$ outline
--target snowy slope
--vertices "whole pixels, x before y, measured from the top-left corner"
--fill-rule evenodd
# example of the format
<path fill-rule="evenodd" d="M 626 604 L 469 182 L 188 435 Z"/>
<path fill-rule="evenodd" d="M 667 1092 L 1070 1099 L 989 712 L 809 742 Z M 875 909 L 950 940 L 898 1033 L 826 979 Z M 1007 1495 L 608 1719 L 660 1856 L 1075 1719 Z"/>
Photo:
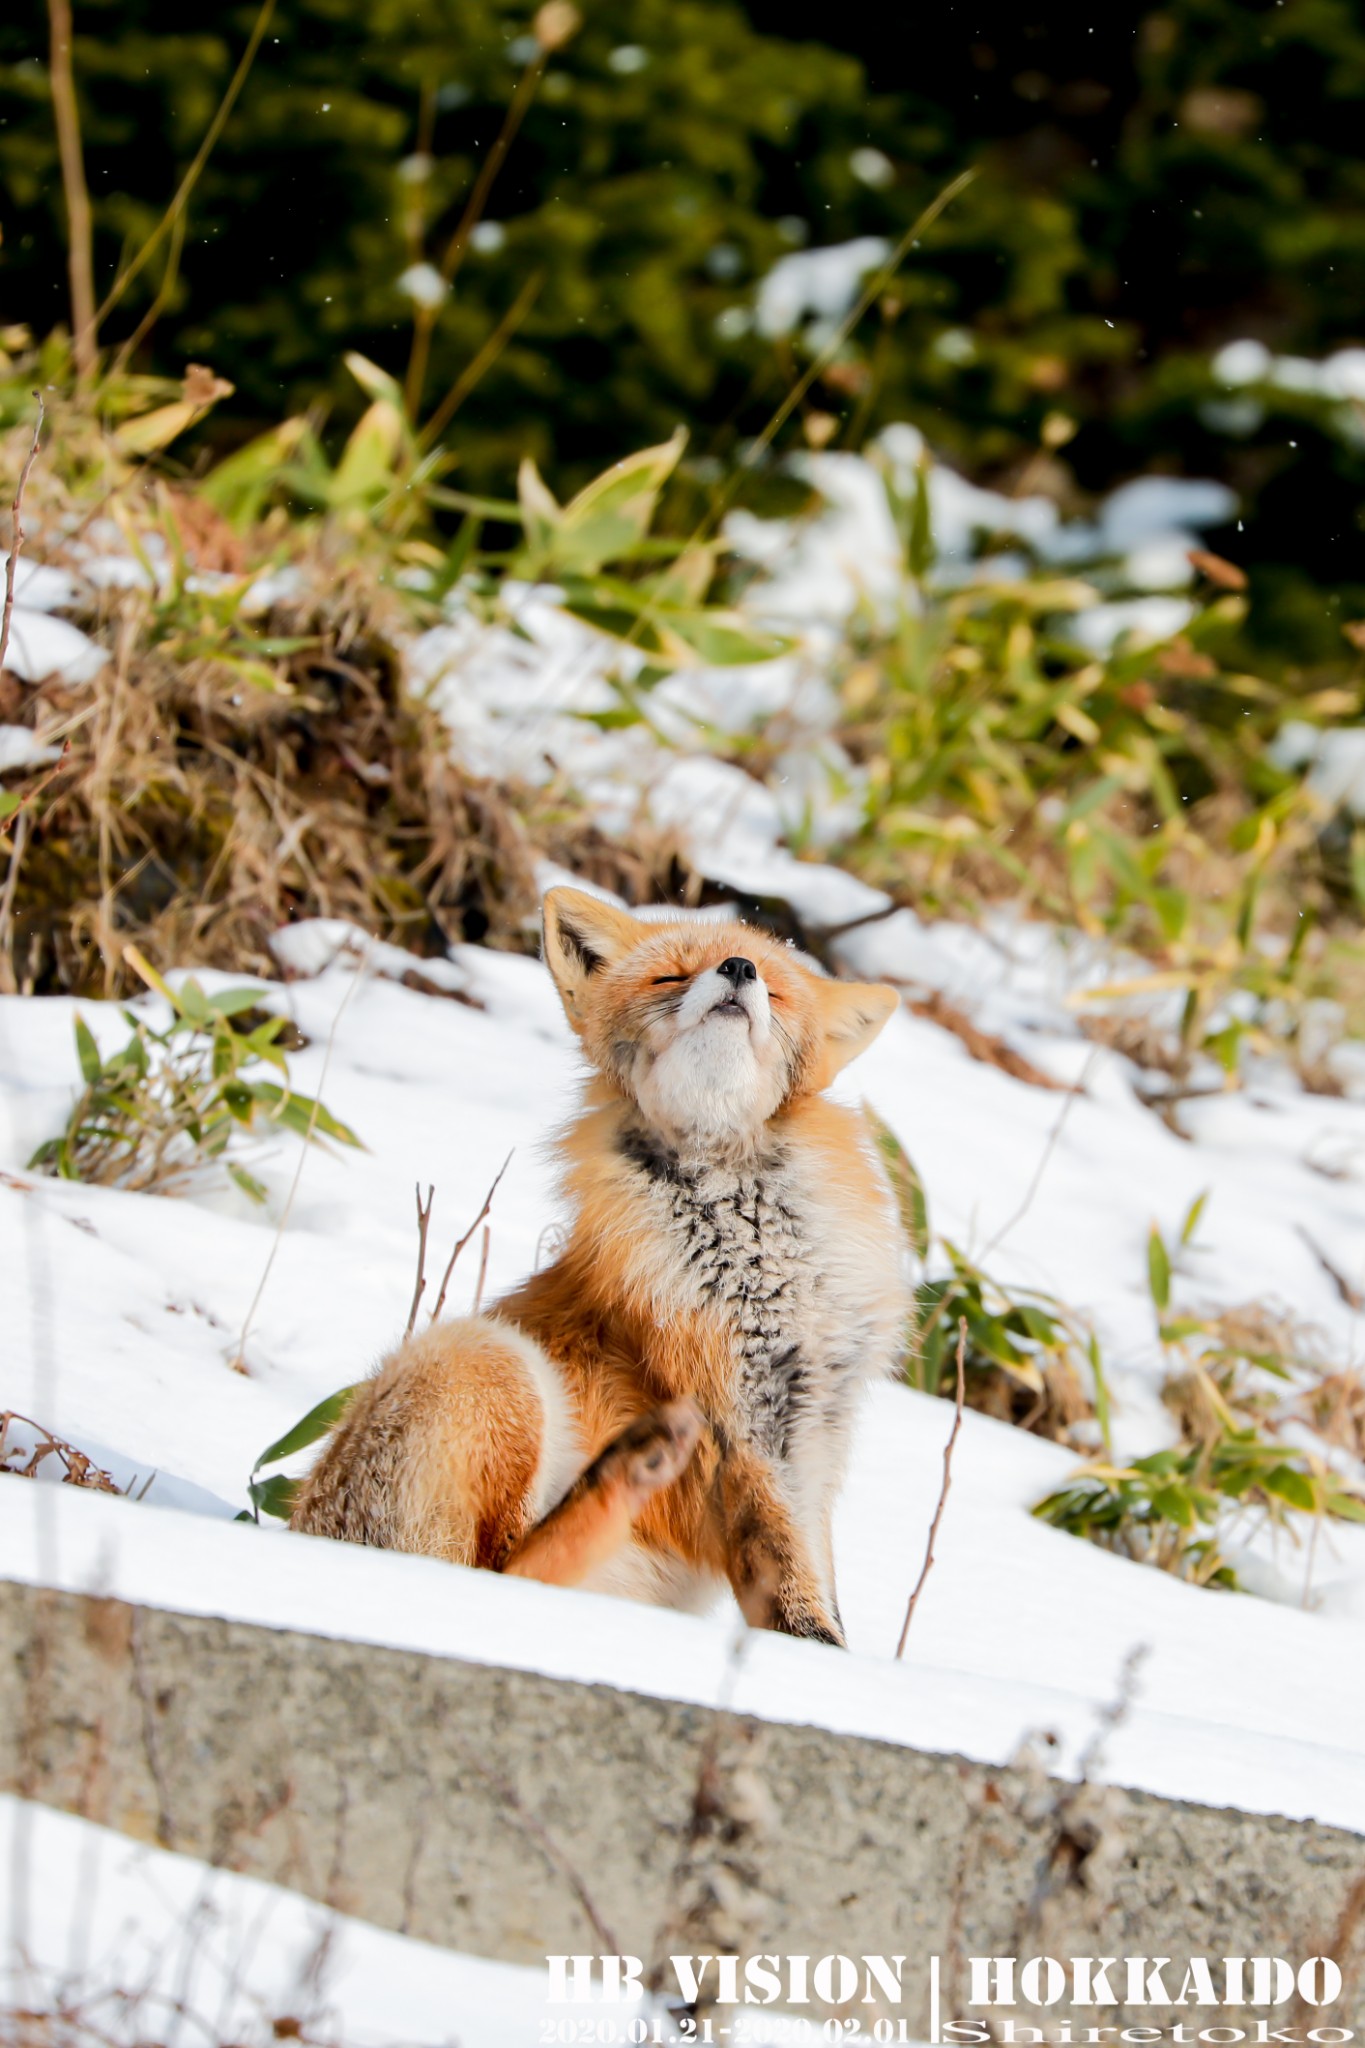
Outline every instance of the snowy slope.
<path fill-rule="evenodd" d="M 510 1146 L 515 1154 L 494 1206 L 489 1295 L 530 1267 L 556 1210 L 544 1139 L 571 1100 L 577 1059 L 546 974 L 535 962 L 465 949 L 457 962 L 482 1009 L 412 991 L 342 961 L 272 992 L 313 1041 L 293 1059 L 297 1080 L 360 1131 L 366 1154 L 310 1155 L 245 1345 L 248 1374 L 230 1369 L 299 1156 L 290 1140 L 257 1167 L 272 1193 L 267 1216 L 230 1190 L 174 1201 L 44 1181 L 19 1170 L 29 1148 L 59 1122 L 73 1085 L 70 1003 L 0 1003 L 0 1320 L 11 1337 L 7 1400 L 106 1460 L 120 1481 L 158 1471 L 145 1506 L 12 1482 L 0 1487 L 0 1549 L 15 1575 L 251 1619 L 501 1661 L 667 1694 L 714 1700 L 727 1662 L 730 1622 L 630 1611 L 614 1603 L 194 1517 L 168 1543 L 157 1502 L 235 1511 L 254 1457 L 314 1401 L 364 1370 L 401 1329 L 413 1280 L 413 1183 L 437 1184 L 434 1244 L 464 1228 Z M 868 1408 L 838 1526 L 841 1595 L 855 1656 L 767 1638 L 748 1646 L 738 1696 L 744 1709 L 1002 1761 L 1030 1728 L 1056 1727 L 1074 1757 L 1134 1644 L 1150 1645 L 1139 1707 L 1112 1745 L 1113 1776 L 1167 1793 L 1333 1820 L 1365 1832 L 1365 1751 L 1354 1687 L 1365 1653 L 1365 1528 L 1335 1528 L 1318 1543 L 1306 1612 L 1307 1557 L 1285 1546 L 1263 1569 L 1280 1602 L 1197 1591 L 1039 1525 L 1026 1508 L 1076 1463 L 1069 1452 L 968 1414 L 942 1537 L 903 1668 L 889 1661 L 936 1497 L 948 1406 L 889 1387 Z M 1365 1242 L 1365 1192 L 1358 1178 L 1325 1179 L 1304 1162 L 1326 1144 L 1357 1160 L 1365 1148 L 1365 1106 L 1274 1089 L 1204 1106 L 1198 1143 L 1181 1144 L 1134 1098 L 1121 1060 L 1087 1050 L 1027 947 L 1014 977 L 1001 960 L 991 1000 L 1039 1059 L 1086 1064 L 1085 1096 L 1051 1094 L 969 1060 L 956 1038 L 902 1011 L 849 1079 L 897 1129 L 925 1176 L 938 1226 L 1004 1274 L 1047 1288 L 1093 1314 L 1112 1361 L 1122 1429 L 1148 1449 L 1162 1429 L 1142 1253 L 1150 1220 L 1175 1225 L 1195 1193 L 1210 1188 L 1198 1293 L 1229 1302 L 1272 1290 L 1322 1324 L 1341 1359 L 1361 1334 L 1295 1228 L 1301 1221 L 1345 1265 Z M 935 942 L 950 993 L 971 987 L 958 935 L 919 934 L 918 974 Z M 121 1020 L 88 1003 L 81 1011 L 106 1042 L 118 1042 Z M 450 1306 L 469 1304 L 474 1264 L 458 1275 Z"/>
<path fill-rule="evenodd" d="M 70 1815 L 0 1796 L 0 1921 L 14 1937 L 0 1969 L 0 2007 L 80 2013 L 92 2038 L 110 2044 L 268 2043 L 285 2037 L 292 2021 L 312 2044 L 344 2043 L 346 2048 L 459 2048 L 524 2048 L 571 2009 L 548 2002 L 549 1973 L 452 1952 L 328 1911 L 284 1889 L 142 1844 Z"/>
<path fill-rule="evenodd" d="M 414 1184 L 436 1185 L 432 1265 L 472 1217 L 509 1148 L 514 1155 L 494 1205 L 488 1299 L 536 1265 L 556 1212 L 546 1138 L 569 1111 L 579 1068 L 549 977 L 533 961 L 460 948 L 443 975 L 472 1005 L 396 985 L 405 957 L 316 925 L 281 935 L 280 962 L 294 977 L 264 992 L 311 1040 L 291 1061 L 294 1079 L 360 1132 L 366 1152 L 303 1156 L 291 1138 L 251 1165 L 270 1190 L 264 1212 L 226 1185 L 173 1201 L 42 1180 L 24 1162 L 64 1121 L 77 1081 L 71 1001 L 0 999 L 0 1401 L 66 1436 L 129 1485 L 155 1475 L 143 1505 L 0 1478 L 0 1559 L 12 1575 L 264 1622 L 515 1664 L 671 1696 L 715 1700 L 730 1657 L 733 1614 L 698 1620 L 231 1524 L 256 1455 L 320 1398 L 362 1374 L 401 1333 L 414 1280 Z M 457 614 L 413 644 L 413 664 L 471 763 L 530 776 L 567 772 L 608 822 L 625 828 L 639 810 L 679 829 L 702 871 L 729 888 L 788 897 L 813 928 L 870 918 L 835 942 L 847 970 L 942 994 L 1078 1094 L 1052 1093 L 971 1060 L 956 1037 L 903 1009 L 845 1081 L 897 1130 L 927 1184 L 935 1228 L 1000 1278 L 1053 1293 L 1094 1322 L 1114 1387 L 1118 1450 L 1135 1455 L 1170 1440 L 1144 1250 L 1153 1221 L 1172 1239 L 1195 1196 L 1208 1191 L 1204 1219 L 1174 1283 L 1181 1307 L 1275 1300 L 1320 1330 L 1323 1355 L 1341 1368 L 1359 1359 L 1365 1320 L 1348 1310 L 1303 1232 L 1356 1289 L 1365 1284 L 1365 1101 L 1307 1095 L 1288 1071 L 1263 1064 L 1243 1091 L 1185 1104 L 1183 1143 L 1136 1097 L 1134 1068 L 1080 1034 L 1075 998 L 1114 972 L 1089 944 L 1002 916 L 983 929 L 924 925 L 845 873 L 795 858 L 781 839 L 798 819 L 816 846 L 839 830 L 858 794 L 823 671 L 830 637 L 855 601 L 884 602 L 904 573 L 880 484 L 866 462 L 809 458 L 827 510 L 795 531 L 735 518 L 730 541 L 764 567 L 749 600 L 756 616 L 799 628 L 799 650 L 759 669 L 673 675 L 649 694 L 651 726 L 603 730 L 582 717 L 615 703 L 609 674 L 631 661 L 534 591 L 508 591 L 504 626 Z M 736 1684 L 743 1709 L 1003 1761 L 1030 1729 L 1054 1727 L 1073 1761 L 1135 1644 L 1149 1646 L 1138 1705 L 1109 1745 L 1113 1777 L 1173 1795 L 1322 1818 L 1365 1832 L 1365 1733 L 1354 1705 L 1365 1660 L 1365 1528 L 1330 1526 L 1310 1551 L 1260 1540 L 1238 1566 L 1266 1599 L 1201 1592 L 1040 1525 L 1027 1509 L 1076 1465 L 1070 1453 L 969 1413 L 941 1538 L 903 1667 L 890 1659 L 937 1496 L 948 1406 L 890 1387 L 869 1402 L 837 1528 L 841 1598 L 854 1654 L 769 1638 L 749 1641 Z M 1160 631 L 1186 572 L 1184 546 L 1229 507 L 1205 485 L 1153 478 L 1119 493 L 1083 531 L 1042 500 L 995 499 L 938 465 L 931 478 L 943 576 L 969 562 L 981 529 L 1009 532 L 1047 561 L 1096 564 L 1095 588 L 1141 630 Z M 100 651 L 59 617 L 72 583 L 44 568 L 19 588 L 29 663 L 89 665 Z M 789 743 L 767 785 L 687 747 L 701 722 L 743 730 L 780 715 Z M 112 1005 L 78 1006 L 106 1050 L 126 1032 Z M 909 471 L 920 446 L 908 427 L 885 436 L 885 459 Z M 457 1274 L 450 1309 L 470 1305 L 478 1245 Z"/>

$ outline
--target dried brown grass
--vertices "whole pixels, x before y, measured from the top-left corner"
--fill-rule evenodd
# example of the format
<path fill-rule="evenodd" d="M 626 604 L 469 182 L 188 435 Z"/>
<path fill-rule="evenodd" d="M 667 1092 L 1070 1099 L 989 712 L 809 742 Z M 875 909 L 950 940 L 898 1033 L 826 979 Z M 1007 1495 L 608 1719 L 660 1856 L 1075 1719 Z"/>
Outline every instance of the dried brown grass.
<path fill-rule="evenodd" d="M 606 838 L 569 794 L 503 786 L 459 766 L 440 715 L 407 687 L 401 646 L 412 615 L 362 564 L 332 557 L 321 540 L 302 558 L 303 590 L 250 624 L 260 639 L 306 643 L 275 659 L 276 690 L 246 679 L 222 654 L 197 652 L 195 634 L 172 630 L 146 591 L 118 592 L 87 625 L 112 656 L 93 681 L 77 685 L 53 676 L 33 687 L 0 673 L 0 721 L 68 738 L 70 748 L 37 813 L 15 884 L 11 948 L 0 973 L 12 989 L 122 995 L 132 992 L 123 948 L 132 941 L 158 966 L 196 964 L 269 975 L 268 937 L 283 925 L 308 916 L 341 917 L 426 957 L 464 939 L 520 951 L 534 946 L 538 903 L 535 860 L 544 855 L 641 903 L 678 890 L 686 878 L 672 846 L 645 834 L 628 849 Z M 183 539 L 225 562 L 231 537 L 176 505 Z"/>
<path fill-rule="evenodd" d="M 1073 1367 L 1062 1358 L 1041 1364 L 1042 1389 L 1034 1389 L 999 1367 L 973 1371 L 968 1380 L 966 1404 L 976 1411 L 1073 1449 L 1092 1450 L 1095 1409 Z"/>

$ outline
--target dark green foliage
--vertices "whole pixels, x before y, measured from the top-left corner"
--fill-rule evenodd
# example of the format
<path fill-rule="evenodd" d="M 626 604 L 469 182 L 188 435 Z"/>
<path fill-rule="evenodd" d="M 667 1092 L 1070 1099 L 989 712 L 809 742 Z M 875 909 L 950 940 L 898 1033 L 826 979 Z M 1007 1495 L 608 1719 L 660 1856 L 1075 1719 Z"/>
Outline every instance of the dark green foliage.
<path fill-rule="evenodd" d="M 1358 578 L 1362 455 L 1320 401 L 1265 393 L 1260 424 L 1232 428 L 1207 358 L 1222 341 L 1252 333 L 1282 351 L 1320 353 L 1358 338 L 1365 295 L 1365 169 L 1357 145 L 1365 91 L 1365 24 L 1348 0 L 1179 0 L 1158 12 L 1118 8 L 1098 23 L 983 4 L 966 24 L 951 10 L 898 35 L 879 14 L 775 13 L 722 0 L 596 0 L 580 33 L 555 55 L 491 198 L 502 246 L 471 249 L 438 324 L 426 394 L 433 406 L 532 279 L 535 299 L 450 435 L 468 485 L 505 491 L 517 456 L 532 451 L 561 495 L 612 458 L 691 424 L 694 454 L 730 453 L 761 427 L 802 361 L 802 345 L 739 331 L 757 279 L 804 233 L 816 246 L 864 233 L 897 237 L 964 163 L 982 174 L 935 227 L 812 400 L 855 438 L 883 417 L 912 416 L 973 470 L 1010 468 L 1034 453 L 1049 412 L 1076 423 L 1065 464 L 1088 489 L 1156 465 L 1224 475 L 1259 509 L 1240 558 L 1305 567 L 1324 584 Z M 346 346 L 402 372 L 413 310 L 396 281 L 413 259 L 444 248 L 525 61 L 530 8 L 498 0 L 285 0 L 192 204 L 181 277 L 151 347 L 156 368 L 204 358 L 237 383 L 236 418 L 270 419 L 320 396 L 349 424 L 356 401 L 340 362 Z M 162 0 L 76 0 L 76 65 L 95 208 L 100 288 L 153 226 L 206 128 L 255 19 L 253 6 L 210 0 L 191 24 Z M 0 23 L 0 189 L 4 189 L 3 316 L 44 332 L 66 313 L 63 224 L 47 94 L 45 9 L 23 0 Z M 1262 632 L 1318 656 L 1339 653 L 1339 614 L 1284 572 L 1263 577 Z M 160 278 L 158 256 L 109 323 L 111 340 L 130 331 Z M 410 174 L 419 140 L 431 143 L 428 175 Z"/>

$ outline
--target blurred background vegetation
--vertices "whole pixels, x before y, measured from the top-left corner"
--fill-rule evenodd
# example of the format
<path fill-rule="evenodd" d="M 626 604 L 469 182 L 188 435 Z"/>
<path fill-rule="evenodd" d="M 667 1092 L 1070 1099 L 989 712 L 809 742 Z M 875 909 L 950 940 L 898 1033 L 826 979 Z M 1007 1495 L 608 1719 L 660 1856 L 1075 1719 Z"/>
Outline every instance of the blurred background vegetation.
<path fill-rule="evenodd" d="M 915 420 L 939 450 L 983 482 L 1048 490 L 1065 506 L 1151 470 L 1224 478 L 1240 496 L 1245 530 L 1210 536 L 1252 573 L 1260 659 L 1329 664 L 1344 654 L 1339 625 L 1365 610 L 1361 547 L 1365 444 L 1360 401 L 1323 398 L 1302 376 L 1231 386 L 1214 361 L 1226 343 L 1255 338 L 1278 356 L 1319 358 L 1365 337 L 1365 20 L 1351 0 L 1197 0 L 1087 11 L 983 3 L 895 22 L 864 0 L 835 9 L 752 0 L 590 0 L 580 30 L 547 54 L 530 34 L 530 8 L 492 0 L 280 0 L 177 233 L 163 238 L 104 325 L 104 343 L 132 336 L 161 303 L 133 365 L 173 375 L 202 360 L 237 387 L 211 420 L 219 448 L 312 405 L 338 442 L 364 403 L 341 358 L 354 348 L 403 379 L 419 412 L 482 371 L 446 436 L 463 489 L 503 493 L 526 450 L 563 496 L 615 457 L 689 426 L 693 469 L 743 454 L 821 338 L 818 321 L 781 334 L 755 315 L 757 284 L 784 255 L 865 236 L 895 242 L 959 170 L 978 169 L 810 393 L 837 446 L 855 446 L 887 419 Z M 75 0 L 73 64 L 91 200 L 97 296 L 151 233 L 200 145 L 261 16 L 235 0 L 207 0 L 189 16 L 166 0 Z M 69 317 L 66 236 L 42 0 L 10 0 L 0 24 L 0 319 L 45 333 Z M 498 151 L 513 98 L 517 131 L 471 236 L 451 250 L 470 191 Z M 412 364 L 414 318 L 431 343 L 426 366 Z"/>

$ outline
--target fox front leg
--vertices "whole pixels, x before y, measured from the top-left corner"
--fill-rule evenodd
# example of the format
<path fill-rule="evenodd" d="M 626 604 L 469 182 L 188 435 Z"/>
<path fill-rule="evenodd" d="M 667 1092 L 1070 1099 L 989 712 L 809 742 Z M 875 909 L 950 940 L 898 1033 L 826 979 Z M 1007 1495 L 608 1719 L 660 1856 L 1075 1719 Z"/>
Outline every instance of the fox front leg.
<path fill-rule="evenodd" d="M 842 1627 L 826 1601 L 808 1549 L 765 1461 L 742 1446 L 728 1445 L 722 1453 L 715 1480 L 714 1496 L 727 1575 L 742 1613 L 749 1625 L 846 1648 Z"/>

